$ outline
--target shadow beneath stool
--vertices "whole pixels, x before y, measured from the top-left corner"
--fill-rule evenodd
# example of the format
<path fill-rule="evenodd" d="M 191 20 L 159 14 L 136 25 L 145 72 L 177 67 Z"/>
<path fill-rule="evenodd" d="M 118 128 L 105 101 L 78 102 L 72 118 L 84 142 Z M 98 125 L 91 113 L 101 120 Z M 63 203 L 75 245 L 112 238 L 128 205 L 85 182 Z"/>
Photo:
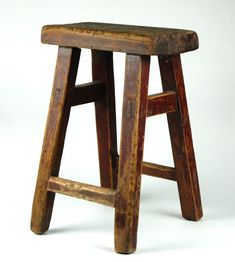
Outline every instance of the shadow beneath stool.
<path fill-rule="evenodd" d="M 160 214 L 164 216 L 166 216 L 176 219 L 174 218 L 179 219 L 181 220 L 184 219 L 180 213 L 176 213 L 168 211 L 165 211 L 161 210 Z"/>
<path fill-rule="evenodd" d="M 75 224 L 63 226 L 62 227 L 54 228 L 50 229 L 46 234 L 50 235 L 55 234 L 67 234 L 79 232 L 84 231 L 108 231 L 110 230 L 109 226 L 105 225 L 105 223 L 103 224 L 91 224 L 93 223 L 88 224 L 84 224 L 80 223 L 82 224 Z"/>
<path fill-rule="evenodd" d="M 56 234 L 61 234 L 75 232 L 81 231 L 81 226 L 79 225 L 74 224 L 74 225 L 65 226 L 56 228 L 49 229 L 49 231 L 45 234 L 49 235 Z"/>
<path fill-rule="evenodd" d="M 168 243 L 156 245 L 156 246 L 143 247 L 139 247 L 138 249 L 138 253 L 141 254 L 152 253 L 167 252 L 171 252 L 183 250 L 191 250 L 197 247 L 196 243 L 189 243 L 191 242 L 186 243 L 178 242 L 180 243 L 174 242 L 168 242 Z"/>
<path fill-rule="evenodd" d="M 182 215 L 180 210 L 178 210 L 178 211 L 174 209 L 173 210 L 167 209 L 169 210 L 162 208 L 152 208 L 153 205 L 150 206 L 145 208 L 145 209 L 144 213 L 152 216 L 159 217 L 165 217 L 172 218 L 180 220 L 184 219 Z"/>
<path fill-rule="evenodd" d="M 94 247 L 100 250 L 102 250 L 106 252 L 113 253 L 115 254 L 114 247 L 110 247 L 106 246 L 97 245 Z"/>

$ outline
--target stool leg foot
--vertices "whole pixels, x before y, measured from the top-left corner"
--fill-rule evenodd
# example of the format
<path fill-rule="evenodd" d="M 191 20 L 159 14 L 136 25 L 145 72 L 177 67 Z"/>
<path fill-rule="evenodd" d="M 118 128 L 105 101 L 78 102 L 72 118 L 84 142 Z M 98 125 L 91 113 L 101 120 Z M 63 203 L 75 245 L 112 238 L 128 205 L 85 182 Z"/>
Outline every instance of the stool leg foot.
<path fill-rule="evenodd" d="M 170 134 L 173 154 L 177 176 L 177 180 L 182 212 L 183 217 L 189 220 L 196 221 L 200 219 L 203 215 L 200 194 L 197 171 L 192 138 L 189 117 L 187 104 L 184 83 L 180 58 L 179 54 L 174 56 L 159 56 L 159 62 L 161 75 L 163 88 L 164 91 L 168 91 L 172 90 L 176 91 L 178 100 L 178 111 L 171 113 L 167 115 Z"/>
<path fill-rule="evenodd" d="M 113 52 L 92 50 L 92 67 L 93 81 L 100 81 L 105 84 L 106 92 L 102 99 L 95 101 L 96 123 L 97 130 L 98 148 L 99 158 L 100 172 L 101 186 L 104 187 L 115 189 L 117 188 L 117 170 L 118 172 L 117 163 L 117 146 L 116 123 L 115 100 L 114 82 L 113 67 Z"/>
<path fill-rule="evenodd" d="M 80 49 L 59 47 L 54 81 L 49 110 L 47 122 L 45 131 L 41 157 L 40 162 L 38 175 L 32 210 L 31 225 L 31 230 L 37 234 L 41 234 L 47 231 L 49 227 L 53 206 L 55 194 L 47 191 L 48 180 L 50 176 L 58 176 L 61 158 L 63 149 L 66 130 L 70 112 L 70 95 L 73 88 L 74 88 L 80 54 Z"/>
<path fill-rule="evenodd" d="M 117 195 L 117 199 L 115 209 L 115 250 L 119 253 L 131 253 L 136 250 L 137 234 L 139 210 L 139 203 L 141 179 L 141 166 L 143 154 L 144 138 L 146 114 L 147 102 L 147 92 L 148 86 L 149 66 L 150 60 L 149 56 L 145 56 L 131 55 L 127 54 L 126 61 L 126 69 L 124 93 L 122 120 L 121 142 L 120 151 L 119 169 Z"/>

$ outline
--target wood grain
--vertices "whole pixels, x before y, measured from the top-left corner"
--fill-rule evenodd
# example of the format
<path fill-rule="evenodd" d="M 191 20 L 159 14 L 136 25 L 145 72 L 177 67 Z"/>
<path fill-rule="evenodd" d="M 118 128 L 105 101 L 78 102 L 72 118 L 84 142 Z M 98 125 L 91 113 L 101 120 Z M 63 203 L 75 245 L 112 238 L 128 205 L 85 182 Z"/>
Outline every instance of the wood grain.
<path fill-rule="evenodd" d="M 196 33 L 189 30 L 97 23 L 80 23 L 74 24 L 44 26 L 42 30 L 42 42 L 59 45 L 57 61 L 52 92 L 39 169 L 32 210 L 31 227 L 32 231 L 40 235 L 49 229 L 55 194 L 58 193 L 110 206 L 115 208 L 115 251 L 126 254 L 136 251 L 141 179 L 141 174 L 177 181 L 183 217 L 195 221 L 202 217 L 202 210 L 197 172 L 190 125 L 180 57 L 180 53 L 190 51 L 198 48 L 198 38 Z M 58 177 L 65 137 L 71 106 L 79 105 L 94 102 L 95 108 L 101 187 L 68 180 Z M 146 117 L 163 113 L 167 113 L 170 134 L 175 168 L 151 163 L 143 161 L 144 138 Z M 120 158 L 117 152 L 115 97 L 113 67 L 113 51 L 126 53 L 125 84 L 124 88 L 121 135 Z M 76 77 L 80 55 L 80 48 L 87 48 L 92 49 L 92 72 L 93 82 L 81 85 L 75 86 Z M 150 60 L 150 55 L 159 55 L 159 62 L 163 88 L 164 93 L 148 96 L 148 84 Z"/>
<path fill-rule="evenodd" d="M 114 83 L 113 66 L 113 56 L 112 52 L 92 50 L 92 69 L 93 81 L 99 81 L 103 83 L 105 87 L 105 95 L 99 100 L 95 102 L 96 124 L 97 130 L 98 148 L 99 158 L 100 172 L 101 186 L 109 188 L 116 189 L 117 185 L 117 164 L 116 159 L 117 153 L 116 122 L 115 99 Z"/>
<path fill-rule="evenodd" d="M 143 154 L 144 138 L 145 125 L 147 110 L 147 101 L 148 81 L 150 57 L 148 56 L 143 56 L 127 54 L 126 57 L 125 82 L 124 90 L 122 118 L 121 139 L 118 182 L 118 192 L 116 198 L 118 205 L 115 210 L 115 248 L 118 253 L 131 253 L 135 251 L 136 247 L 139 209 L 139 201 L 141 181 L 141 166 Z"/>
<path fill-rule="evenodd" d="M 173 90 L 177 93 L 179 110 L 175 112 L 167 114 L 172 147 L 173 154 L 177 178 L 178 187 L 183 217 L 189 220 L 198 221 L 202 216 L 202 209 L 196 164 L 195 158 L 190 124 L 187 104 L 184 83 L 180 55 L 176 55 L 174 56 L 159 56 L 159 62 L 163 89 L 165 92 Z"/>
<path fill-rule="evenodd" d="M 160 114 L 173 112 L 177 110 L 177 97 L 175 92 L 173 91 L 167 91 L 169 92 L 165 92 L 148 96 L 148 106 L 147 115 L 148 117 L 153 116 Z"/>
<path fill-rule="evenodd" d="M 142 164 L 142 169 L 141 173 L 147 175 L 160 178 L 176 181 L 176 172 L 175 168 L 170 167 L 161 165 L 148 162 L 143 161 Z"/>
<path fill-rule="evenodd" d="M 87 184 L 73 181 L 61 178 L 55 177 L 50 177 L 48 182 L 48 186 L 47 189 L 51 192 L 63 194 L 81 199 L 90 201 L 108 206 L 113 207 L 115 206 L 115 199 L 116 191 L 111 189 L 106 188 L 102 188 L 97 186 Z"/>
<path fill-rule="evenodd" d="M 190 51 L 198 48 L 198 39 L 197 35 L 194 31 L 188 30 L 166 28 L 138 26 L 114 24 L 85 22 L 87 23 L 81 23 L 58 25 L 47 25 L 43 27 L 41 39 L 43 43 L 59 45 L 64 46 L 84 48 L 129 53 L 147 55 L 170 55 Z"/>
<path fill-rule="evenodd" d="M 56 67 L 52 92 L 48 116 L 45 132 L 39 168 L 37 181 L 32 209 L 31 226 L 31 230 L 37 234 L 41 234 L 47 231 L 49 227 L 53 206 L 55 194 L 47 191 L 47 186 L 49 177 L 54 176 L 58 176 L 63 148 L 66 130 L 70 112 L 70 97 L 75 84 L 75 82 L 80 54 L 80 49 L 72 48 L 59 47 Z"/>
<path fill-rule="evenodd" d="M 144 161 L 143 160 L 141 165 L 142 167 L 141 174 L 152 176 L 154 177 L 166 179 L 176 181 L 176 172 L 175 168 L 167 166 L 161 165 L 154 163 Z M 119 157 L 117 157 L 116 161 L 119 162 Z"/>

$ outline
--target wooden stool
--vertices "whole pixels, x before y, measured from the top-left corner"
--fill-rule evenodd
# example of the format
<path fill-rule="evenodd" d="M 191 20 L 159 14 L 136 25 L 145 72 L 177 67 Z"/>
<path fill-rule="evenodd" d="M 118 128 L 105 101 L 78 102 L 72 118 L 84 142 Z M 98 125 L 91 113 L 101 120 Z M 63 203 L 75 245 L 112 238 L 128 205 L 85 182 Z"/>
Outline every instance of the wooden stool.
<path fill-rule="evenodd" d="M 48 230 L 51 218 L 55 193 L 59 193 L 107 205 L 115 208 L 115 250 L 120 253 L 133 253 L 136 248 L 141 178 L 141 173 L 162 178 L 173 180 L 177 181 L 183 217 L 189 220 L 196 221 L 202 217 L 202 211 L 196 165 L 193 146 L 180 57 L 180 53 L 190 51 L 198 48 L 198 40 L 197 35 L 194 31 L 148 27 L 94 23 L 79 23 L 73 24 L 44 26 L 42 30 L 42 42 L 59 46 L 54 82 L 44 139 L 35 194 L 32 211 L 31 228 L 34 233 L 41 234 Z M 58 177 L 67 126 L 71 107 L 90 102 L 95 103 L 100 171 L 101 187 L 75 182 Z M 142 162 L 146 117 L 167 113 L 175 167 L 169 167 L 151 163 Z M 116 127 L 113 62 L 113 52 L 126 52 L 126 63 L 121 135 L 120 158 L 117 152 Z M 92 66 L 93 82 L 81 85 L 75 86 L 76 77 L 81 48 L 88 48 L 92 50 Z M 158 55 L 163 89 L 163 93 L 148 96 L 148 83 L 150 60 L 150 55 Z"/>

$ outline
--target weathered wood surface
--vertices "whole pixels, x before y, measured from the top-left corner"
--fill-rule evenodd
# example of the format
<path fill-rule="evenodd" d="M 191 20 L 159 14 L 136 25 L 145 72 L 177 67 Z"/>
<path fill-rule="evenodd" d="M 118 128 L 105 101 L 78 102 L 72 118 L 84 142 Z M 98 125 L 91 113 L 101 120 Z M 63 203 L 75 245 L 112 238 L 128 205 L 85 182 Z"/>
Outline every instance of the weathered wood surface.
<path fill-rule="evenodd" d="M 175 56 L 159 56 L 159 62 L 163 89 L 165 92 L 173 90 L 177 93 L 178 99 L 178 106 L 179 110 L 173 113 L 167 114 L 172 147 L 173 155 L 174 159 L 181 205 L 182 213 L 184 218 L 195 221 L 200 219 L 202 216 L 202 210 L 200 194 L 197 171 L 192 138 L 189 117 L 187 104 L 184 83 L 180 58 L 180 54 Z"/>
<path fill-rule="evenodd" d="M 190 51 L 198 48 L 198 38 L 196 32 L 189 30 L 183 30 L 167 28 L 149 27 L 113 24 L 95 23 L 88 22 L 86 23 L 69 24 L 59 25 L 47 25 L 43 27 L 41 39 L 43 43 L 59 45 L 64 46 L 94 49 L 129 53 L 147 55 L 170 55 Z"/>
<path fill-rule="evenodd" d="M 163 178 L 166 179 L 176 181 L 176 172 L 175 168 L 170 167 L 161 165 L 143 161 L 142 164 L 142 169 L 141 173 L 147 175 L 155 177 Z"/>
<path fill-rule="evenodd" d="M 70 112 L 70 97 L 75 84 L 75 82 L 80 54 L 80 50 L 76 48 L 75 49 L 69 48 L 59 47 L 56 67 L 53 86 L 47 122 L 45 131 L 40 163 L 32 210 L 31 227 L 32 231 L 38 234 L 46 232 L 49 226 L 52 212 L 55 194 L 47 191 L 48 180 L 50 176 L 58 176 L 63 148 L 66 130 Z"/>
<path fill-rule="evenodd" d="M 199 187 L 189 119 L 181 65 L 179 53 L 190 51 L 198 48 L 198 38 L 195 32 L 187 30 L 93 23 L 78 23 L 80 24 L 56 25 L 49 25 L 42 28 L 42 42 L 60 45 L 59 49 L 52 93 L 41 157 L 32 211 L 31 226 L 32 231 L 39 234 L 46 232 L 49 226 L 53 207 L 55 193 L 60 193 L 113 207 L 115 207 L 115 250 L 120 253 L 132 253 L 136 249 L 141 179 L 141 173 L 156 177 L 177 181 L 183 217 L 187 219 L 196 221 L 202 217 L 202 211 Z M 66 130 L 70 112 L 69 107 L 95 101 L 96 120 L 100 169 L 101 187 L 86 184 L 63 179 L 58 177 Z M 146 117 L 167 112 L 175 168 L 155 164 L 142 161 L 143 155 L 145 124 Z M 115 101 L 113 66 L 113 51 L 126 52 L 126 65 L 121 134 L 120 159 L 117 152 Z M 80 54 L 80 48 L 92 48 L 92 68 L 93 82 L 75 87 L 75 83 Z M 150 55 L 159 55 L 159 62 L 164 93 L 147 97 Z"/>
<path fill-rule="evenodd" d="M 52 192 L 57 193 L 63 194 L 81 199 L 87 200 L 90 201 L 109 206 L 114 207 L 115 203 L 115 199 L 116 191 L 112 189 L 104 188 L 103 188 L 96 186 L 78 182 L 56 177 L 50 177 L 48 182 L 48 186 L 47 189 Z"/>
<path fill-rule="evenodd" d="M 117 154 L 116 122 L 115 99 L 114 83 L 113 66 L 113 54 L 112 52 L 92 50 L 92 69 L 93 81 L 99 81 L 103 83 L 105 87 L 105 94 L 102 98 L 95 102 L 96 123 L 98 144 L 101 186 L 109 188 L 116 189 L 117 185 L 117 169 L 118 169 L 116 160 Z"/>
<path fill-rule="evenodd" d="M 176 181 L 176 173 L 175 168 L 167 166 L 157 164 L 149 162 L 144 161 L 143 160 L 141 165 L 142 167 L 141 174 L 147 175 L 160 178 Z M 119 161 L 119 157 L 116 158 L 117 164 Z"/>
<path fill-rule="evenodd" d="M 145 125 L 147 110 L 147 101 L 148 81 L 150 57 L 127 54 L 126 58 L 125 81 L 123 103 L 121 137 L 118 183 L 118 192 L 116 198 L 117 205 L 115 211 L 115 248 L 118 253 L 131 253 L 135 251 L 136 247 L 139 209 L 139 203 L 141 180 L 141 166 L 143 153 Z"/>
<path fill-rule="evenodd" d="M 158 94 L 156 94 L 148 96 L 148 108 L 147 115 L 148 117 L 164 113 L 168 113 L 173 112 L 177 110 L 177 97 L 175 92 L 173 91 L 167 91 L 169 92 L 165 92 Z"/>
<path fill-rule="evenodd" d="M 84 84 L 78 85 L 77 84 L 73 90 L 71 97 L 71 106 L 75 106 L 83 104 L 97 101 L 104 97 L 105 93 L 105 87 L 103 83 L 99 82 L 93 82 Z"/>

